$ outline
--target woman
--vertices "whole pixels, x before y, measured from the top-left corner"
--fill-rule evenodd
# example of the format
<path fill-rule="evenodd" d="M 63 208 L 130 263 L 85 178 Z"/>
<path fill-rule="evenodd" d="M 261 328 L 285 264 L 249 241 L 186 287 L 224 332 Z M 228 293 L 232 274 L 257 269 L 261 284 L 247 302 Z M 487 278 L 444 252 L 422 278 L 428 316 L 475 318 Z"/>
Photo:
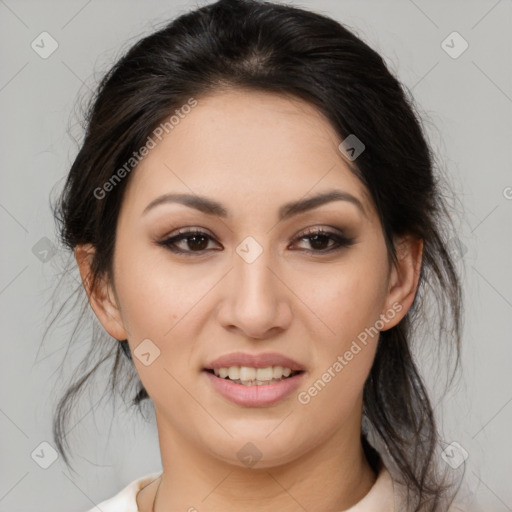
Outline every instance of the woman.
<path fill-rule="evenodd" d="M 72 167 L 56 211 L 64 244 L 73 250 L 88 299 L 109 340 L 93 340 L 91 355 L 107 342 L 113 362 L 112 389 L 129 393 L 130 385 L 120 385 L 122 375 L 137 382 L 134 404 L 150 399 L 154 404 L 163 470 L 138 479 L 92 510 L 113 511 L 218 510 L 348 511 L 452 511 L 458 476 L 439 456 L 441 445 L 432 407 L 412 354 L 412 342 L 434 324 L 440 327 L 425 337 L 431 343 L 459 349 L 461 325 L 461 285 L 445 239 L 451 225 L 429 147 L 411 100 L 377 53 L 335 20 L 290 6 L 247 0 L 221 0 L 183 15 L 134 45 L 102 80 L 90 111 L 85 139 Z M 75 381 L 57 407 L 53 435 L 66 462 L 65 425 L 71 404 L 100 364 Z M 434 297 L 437 310 L 426 309 L 428 297 Z"/>

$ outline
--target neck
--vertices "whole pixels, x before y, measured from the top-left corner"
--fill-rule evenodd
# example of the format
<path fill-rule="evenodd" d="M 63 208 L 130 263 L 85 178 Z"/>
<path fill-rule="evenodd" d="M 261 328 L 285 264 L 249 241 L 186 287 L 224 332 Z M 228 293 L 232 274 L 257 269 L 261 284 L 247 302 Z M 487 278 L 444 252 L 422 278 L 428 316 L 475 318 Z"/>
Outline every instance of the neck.
<path fill-rule="evenodd" d="M 365 457 L 360 438 L 360 424 L 339 429 L 328 439 L 289 462 L 278 464 L 267 463 L 267 467 L 259 466 L 264 457 L 251 468 L 222 461 L 198 449 L 197 443 L 184 438 L 157 414 L 157 420 L 162 454 L 163 470 L 161 481 L 154 483 L 138 501 L 142 512 L 150 512 L 157 489 L 159 484 L 156 512 L 164 510 L 189 510 L 234 512 L 244 508 L 253 509 L 256 501 L 260 512 L 279 510 L 283 512 L 295 512 L 302 509 L 311 512 L 344 510 L 353 506 L 367 494 L 375 482 L 377 476 Z"/>

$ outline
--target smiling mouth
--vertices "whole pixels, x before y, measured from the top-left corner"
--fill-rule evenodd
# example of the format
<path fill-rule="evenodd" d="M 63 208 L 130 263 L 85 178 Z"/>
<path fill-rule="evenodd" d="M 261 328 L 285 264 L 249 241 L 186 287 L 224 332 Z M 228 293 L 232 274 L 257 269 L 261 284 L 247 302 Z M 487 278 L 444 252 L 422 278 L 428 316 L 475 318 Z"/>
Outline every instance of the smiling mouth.
<path fill-rule="evenodd" d="M 299 371 L 282 372 L 280 377 L 274 378 L 274 377 L 261 380 L 255 378 L 247 380 L 238 378 L 230 378 L 229 374 L 225 376 L 225 372 L 220 372 L 216 370 L 210 369 L 203 370 L 209 373 L 220 379 L 229 381 L 235 384 L 246 386 L 254 386 L 271 385 L 291 378 L 299 374 L 304 373 L 303 369 Z"/>

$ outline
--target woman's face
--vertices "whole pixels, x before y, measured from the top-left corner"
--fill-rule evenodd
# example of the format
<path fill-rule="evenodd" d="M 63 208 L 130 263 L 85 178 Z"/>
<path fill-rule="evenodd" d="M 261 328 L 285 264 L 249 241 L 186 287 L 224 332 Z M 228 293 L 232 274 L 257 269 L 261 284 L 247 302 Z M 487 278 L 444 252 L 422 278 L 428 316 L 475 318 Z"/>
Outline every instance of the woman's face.
<path fill-rule="evenodd" d="M 247 464 L 244 454 L 260 458 L 259 467 L 288 462 L 329 441 L 346 439 L 348 432 L 359 435 L 363 386 L 373 361 L 379 331 L 388 329 L 400 321 L 410 304 L 401 302 L 394 267 L 390 267 L 380 221 L 363 185 L 348 168 L 338 146 L 341 141 L 326 120 L 308 103 L 262 92 L 230 91 L 203 97 L 146 156 L 130 178 L 118 222 L 114 261 L 114 293 L 119 315 L 114 323 L 103 319 L 104 326 L 116 338 L 127 336 L 141 381 L 155 405 L 160 435 L 187 443 L 221 460 L 240 465 Z M 277 383 L 252 386 L 226 381 L 205 370 L 216 359 L 236 352 L 251 356 L 272 353 L 293 359 L 303 371 L 295 378 Z M 313 197 L 336 191 L 342 199 L 309 202 Z M 244 366 L 288 366 L 272 358 Z M 163 242 L 185 231 L 200 231 L 166 246 Z M 166 194 L 186 195 L 188 204 L 171 200 L 160 200 Z M 217 205 L 210 213 L 205 206 L 206 202 Z M 251 370 L 242 370 L 244 376 L 251 379 Z M 258 376 L 269 379 L 268 369 Z M 222 367 L 238 366 L 227 361 Z M 303 206 L 288 207 L 293 202 Z"/>

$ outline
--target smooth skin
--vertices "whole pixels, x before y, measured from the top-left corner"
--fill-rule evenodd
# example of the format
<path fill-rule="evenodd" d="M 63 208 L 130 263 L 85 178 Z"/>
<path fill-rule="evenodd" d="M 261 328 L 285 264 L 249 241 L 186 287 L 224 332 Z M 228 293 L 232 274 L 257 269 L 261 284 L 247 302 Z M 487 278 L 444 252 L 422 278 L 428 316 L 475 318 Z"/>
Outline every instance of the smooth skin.
<path fill-rule="evenodd" d="M 365 458 L 360 439 L 363 387 L 374 359 L 377 337 L 370 338 L 366 346 L 306 405 L 297 400 L 298 391 L 307 391 L 349 348 L 358 335 L 386 314 L 385 331 L 398 323 L 409 310 L 417 290 L 423 241 L 407 237 L 395 240 L 400 263 L 390 264 L 380 221 L 365 187 L 350 171 L 346 157 L 337 149 L 341 140 L 327 120 L 313 107 L 299 99 L 265 92 L 231 89 L 198 98 L 198 105 L 170 131 L 132 172 L 117 224 L 113 280 L 104 279 L 94 291 L 86 286 L 93 248 L 89 244 L 75 248 L 75 255 L 93 310 L 109 335 L 117 339 L 128 339 L 132 353 L 143 340 L 150 339 L 161 353 L 148 367 L 133 357 L 140 378 L 155 406 L 163 473 L 155 511 L 196 509 L 201 512 L 237 512 L 244 509 L 266 512 L 332 512 L 348 509 L 367 495 L 377 477 Z M 277 351 L 305 365 L 304 384 L 288 397 L 269 407 L 241 407 L 223 398 L 212 387 L 202 369 L 211 359 L 237 350 L 253 353 Z M 344 200 L 331 201 L 278 222 L 278 211 L 284 203 L 305 199 L 334 188 L 356 196 L 363 208 Z M 152 201 L 166 192 L 205 196 L 220 203 L 230 214 L 225 218 L 176 203 L 163 203 L 143 212 Z M 188 255 L 176 254 L 158 243 L 175 235 L 180 228 L 194 228 L 207 233 L 207 239 L 184 239 L 174 244 Z M 304 238 L 306 230 L 322 229 L 350 237 L 354 243 L 327 253 L 338 244 L 330 237 Z M 261 246 L 262 253 L 250 264 L 235 249 L 249 235 Z M 150 512 L 159 480 L 139 491 L 137 500 L 140 512 Z M 254 467 L 247 467 L 236 454 L 250 441 L 262 454 Z"/>

